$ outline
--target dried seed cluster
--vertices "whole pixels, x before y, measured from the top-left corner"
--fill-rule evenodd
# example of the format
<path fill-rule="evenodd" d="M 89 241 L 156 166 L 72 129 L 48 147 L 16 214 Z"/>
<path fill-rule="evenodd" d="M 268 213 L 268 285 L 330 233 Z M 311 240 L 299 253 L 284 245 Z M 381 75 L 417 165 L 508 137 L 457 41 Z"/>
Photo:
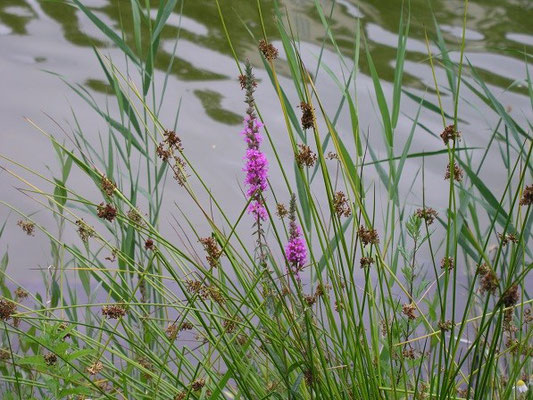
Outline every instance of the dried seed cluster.
<path fill-rule="evenodd" d="M 187 180 L 188 176 L 185 171 L 186 163 L 179 155 L 183 150 L 183 148 L 181 140 L 174 131 L 165 130 L 163 135 L 164 139 L 158 146 L 156 150 L 158 156 L 165 162 L 169 162 L 170 165 L 174 173 L 174 177 L 180 186 L 184 186 Z"/>
<path fill-rule="evenodd" d="M 276 59 L 278 57 L 279 53 L 277 49 L 270 43 L 263 39 L 261 39 L 258 46 L 260 50 L 264 56 L 268 61 L 272 61 Z"/>
<path fill-rule="evenodd" d="M 9 299 L 4 298 L 0 299 L 0 319 L 4 321 L 8 320 L 16 313 L 17 307 L 16 303 L 15 303 Z"/>
<path fill-rule="evenodd" d="M 204 238 L 200 238 L 199 241 L 203 246 L 206 253 L 207 253 L 206 258 L 209 265 L 213 268 L 217 268 L 219 265 L 219 260 L 222 255 L 222 250 L 218 248 L 218 244 L 214 237 L 206 237 Z"/>
<path fill-rule="evenodd" d="M 298 152 L 295 157 L 298 167 L 313 167 L 317 159 L 317 155 L 313 152 L 309 146 L 302 144 L 298 144 Z"/>
<path fill-rule="evenodd" d="M 416 315 L 415 313 L 416 309 L 416 305 L 413 303 L 407 303 L 403 305 L 402 310 L 403 314 L 407 316 L 409 320 L 413 320 L 416 319 Z"/>
<path fill-rule="evenodd" d="M 117 209 L 112 205 L 108 203 L 107 204 L 101 203 L 97 206 L 97 214 L 99 218 L 104 219 L 110 222 L 112 222 L 115 218 L 117 214 Z"/>
<path fill-rule="evenodd" d="M 439 321 L 438 326 L 441 331 L 445 332 L 451 330 L 452 326 L 453 328 L 453 324 L 450 319 L 445 321 Z"/>
<path fill-rule="evenodd" d="M 418 218 L 423 219 L 424 219 L 427 224 L 430 225 L 434 222 L 435 219 L 438 215 L 437 211 L 431 208 L 424 208 L 422 209 L 418 208 L 415 214 Z"/>
<path fill-rule="evenodd" d="M 315 120 L 315 116 L 314 109 L 311 105 L 305 102 L 301 102 L 300 107 L 302 110 L 302 115 L 301 120 L 302 128 L 305 130 L 312 128 L 313 128 Z"/>
<path fill-rule="evenodd" d="M 464 174 L 463 170 L 460 168 L 456 162 L 454 162 L 453 173 L 453 179 L 458 182 L 462 182 Z M 445 179 L 448 180 L 451 178 L 451 171 L 450 164 L 448 164 L 447 167 L 445 175 Z"/>
<path fill-rule="evenodd" d="M 217 288 L 213 286 L 209 286 L 202 283 L 201 281 L 188 280 L 184 283 L 186 284 L 186 288 L 189 293 L 195 294 L 199 296 L 205 300 L 210 299 L 215 302 L 219 304 L 225 304 L 225 299 L 221 291 Z"/>
<path fill-rule="evenodd" d="M 515 244 L 518 243 L 518 239 L 515 234 L 510 233 L 505 235 L 500 233 L 499 232 L 498 236 L 500 240 L 503 247 L 507 246 L 508 243 L 511 242 Z"/>
<path fill-rule="evenodd" d="M 448 125 L 441 134 L 440 136 L 445 144 L 447 145 L 449 141 L 455 141 L 456 139 L 460 140 L 460 132 L 457 131 L 454 125 Z"/>
<path fill-rule="evenodd" d="M 364 226 L 360 226 L 358 230 L 358 235 L 364 246 L 371 244 L 377 245 L 379 242 L 379 238 L 378 234 L 376 230 L 371 228 L 365 228 Z"/>
<path fill-rule="evenodd" d="M 118 319 L 124 317 L 126 314 L 126 309 L 124 305 L 107 305 L 102 307 L 102 315 L 103 315 L 108 319 Z"/>
<path fill-rule="evenodd" d="M 96 375 L 102 371 L 104 367 L 102 363 L 99 361 L 97 361 L 89 366 L 86 370 L 90 375 Z"/>
<path fill-rule="evenodd" d="M 15 291 L 15 295 L 17 299 L 21 300 L 26 299 L 29 295 L 29 294 L 26 290 L 21 287 L 18 287 Z"/>
<path fill-rule="evenodd" d="M 49 366 L 52 366 L 56 364 L 58 359 L 56 354 L 52 353 L 48 353 L 43 356 L 44 358 L 45 363 Z"/>
<path fill-rule="evenodd" d="M 94 237 L 95 233 L 94 229 L 86 223 L 83 219 L 80 219 L 75 222 L 78 227 L 77 231 L 81 239 L 84 243 L 87 243 L 89 238 Z"/>
<path fill-rule="evenodd" d="M 453 270 L 455 266 L 454 258 L 452 257 L 444 257 L 441 261 L 441 265 L 440 263 L 441 269 Z"/>
<path fill-rule="evenodd" d="M 280 203 L 278 203 L 276 207 L 276 215 L 281 218 L 283 218 L 287 216 L 289 212 L 284 204 Z"/>
<path fill-rule="evenodd" d="M 26 220 L 19 220 L 17 223 L 18 226 L 29 236 L 35 236 L 35 225 L 33 222 Z"/>
<path fill-rule="evenodd" d="M 352 212 L 348 199 L 345 194 L 341 191 L 337 191 L 334 196 L 333 205 L 335 212 L 339 218 L 342 217 L 348 217 L 350 216 Z"/>
<path fill-rule="evenodd" d="M 101 180 L 101 189 L 104 193 L 106 196 L 111 197 L 114 193 L 116 187 L 115 183 L 108 178 L 104 175 L 102 175 Z"/>
<path fill-rule="evenodd" d="M 374 262 L 374 259 L 371 257 L 362 257 L 360 260 L 360 267 L 363 268 L 367 268 L 371 266 Z"/>
<path fill-rule="evenodd" d="M 523 206 L 528 206 L 532 204 L 533 204 L 533 185 L 528 185 L 524 190 L 521 198 L 519 204 Z"/>

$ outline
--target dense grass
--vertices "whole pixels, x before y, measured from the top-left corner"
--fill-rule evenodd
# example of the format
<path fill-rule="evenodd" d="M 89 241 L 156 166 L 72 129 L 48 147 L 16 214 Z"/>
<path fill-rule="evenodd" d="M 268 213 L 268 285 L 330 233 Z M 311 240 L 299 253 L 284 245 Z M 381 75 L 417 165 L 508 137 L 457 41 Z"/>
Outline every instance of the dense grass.
<path fill-rule="evenodd" d="M 131 0 L 132 32 L 115 33 L 79 0 L 71 0 L 123 53 L 129 68 L 121 69 L 96 49 L 96 54 L 118 107 L 117 113 L 96 102 L 85 88 L 65 82 L 89 104 L 109 128 L 98 146 L 75 118 L 67 143 L 37 127 L 50 140 L 60 159 L 60 175 L 52 178 L 24 167 L 24 160 L 1 159 L 6 171 L 19 179 L 26 192 L 57 219 L 57 229 L 39 225 L 15 205 L 2 203 L 20 215 L 21 225 L 29 233 L 40 231 L 50 238 L 51 268 L 43 274 L 44 292 L 25 291 L 4 271 L 0 277 L 2 333 L 1 390 L 3 399 L 35 398 L 72 399 L 499 399 L 530 398 L 532 391 L 521 393 L 517 388 L 527 388 L 531 367 L 531 304 L 526 285 L 531 266 L 531 121 L 515 121 L 464 56 L 468 1 L 464 5 L 463 40 L 453 45 L 460 53 L 459 63 L 452 62 L 435 20 L 427 36 L 427 63 L 433 71 L 436 104 L 413 94 L 401 83 L 411 14 L 407 4 L 402 7 L 392 98 L 387 98 L 358 21 L 354 22 L 352 62 L 347 64 L 329 25 L 329 12 L 316 0 L 314 11 L 321 19 L 326 37 L 322 46 L 336 53 L 345 75 L 337 77 L 319 57 L 317 71 L 304 66 L 290 17 L 276 7 L 275 21 L 286 62 L 258 51 L 275 93 L 286 125 L 286 137 L 269 134 L 269 114 L 254 110 L 265 124 L 263 149 L 269 154 L 271 172 L 282 179 L 248 201 L 243 197 L 241 211 L 235 216 L 201 176 L 214 168 L 205 160 L 194 160 L 164 132 L 177 128 L 160 122 L 160 109 L 166 98 L 167 77 L 155 85 L 154 65 L 166 19 L 183 5 L 177 0 L 160 1 L 156 20 L 150 19 L 148 5 Z M 183 230 L 182 241 L 159 232 L 165 185 L 179 185 L 205 221 L 192 220 L 176 203 L 175 226 Z M 469 147 L 466 133 L 459 142 L 456 132 L 470 129 L 460 115 L 465 106 L 474 108 L 495 123 L 483 147 Z M 368 133 L 359 128 L 375 117 L 358 114 L 358 103 L 368 96 L 354 90 L 360 61 L 369 69 L 379 123 Z M 292 269 L 284 255 L 292 223 L 301 226 L 309 257 L 303 268 Z M 426 204 L 426 179 L 426 163 L 441 163 L 444 204 L 433 213 L 432 204 Z M 336 83 L 342 101 L 330 116 L 314 82 L 320 72 Z M 235 11 L 218 6 L 220 21 L 236 63 L 235 76 L 246 72 L 226 28 L 229 19 L 236 23 Z M 418 135 L 430 133 L 442 144 L 441 150 L 415 154 L 410 147 Z M 423 113 L 442 121 L 442 130 L 449 133 L 445 141 L 418 122 Z M 254 198 L 265 202 L 269 218 L 261 222 L 245 211 Z M 507 180 L 495 183 L 482 177 L 487 164 L 499 164 Z M 73 190 L 68 179 L 73 175 L 95 188 L 92 198 Z M 264 37 L 249 36 L 252 45 L 268 40 L 260 0 L 256 10 Z M 351 132 L 337 131 L 337 120 L 342 113 L 351 119 Z M 283 63 L 294 87 L 283 87 L 277 71 Z M 404 169 L 407 159 L 420 165 L 414 177 L 407 179 Z M 315 116 L 301 124 L 302 102 L 312 106 Z M 403 111 L 413 123 L 400 137 L 398 125 Z M 382 154 L 369 146 L 369 135 L 382 137 Z M 288 146 L 294 150 L 295 160 L 283 160 L 277 151 Z M 292 195 L 296 199 L 293 219 L 277 204 L 288 206 Z M 406 95 L 419 106 L 409 112 L 400 106 Z M 298 163 L 303 144 L 315 154 Z M 465 89 L 475 96 L 476 104 L 468 104 L 461 95 Z M 156 150 L 161 142 L 174 154 L 164 157 Z M 446 82 L 437 81 L 437 70 L 445 71 Z M 524 77 L 533 103 L 530 75 Z M 449 178 L 445 180 L 446 165 L 454 165 Z M 7 271 L 7 252 L 0 266 Z"/>

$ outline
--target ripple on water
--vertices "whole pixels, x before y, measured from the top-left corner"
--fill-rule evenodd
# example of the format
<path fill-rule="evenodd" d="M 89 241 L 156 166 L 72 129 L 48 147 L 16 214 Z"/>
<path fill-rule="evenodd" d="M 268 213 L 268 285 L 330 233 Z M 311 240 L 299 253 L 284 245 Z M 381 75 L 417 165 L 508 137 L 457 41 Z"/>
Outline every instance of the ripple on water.
<path fill-rule="evenodd" d="M 0 36 L 4 35 L 8 35 L 12 32 L 11 28 L 8 27 L 4 25 L 0 24 Z"/>
<path fill-rule="evenodd" d="M 533 36 L 523 33 L 507 33 L 506 36 L 507 39 L 522 44 L 530 46 L 533 46 Z"/>
<path fill-rule="evenodd" d="M 167 20 L 165 24 L 175 27 L 179 27 L 192 33 L 203 36 L 208 36 L 208 28 L 204 25 L 191 18 L 181 15 L 177 13 L 171 13 Z M 157 10 L 151 10 L 150 14 L 152 19 L 156 19 L 158 13 Z"/>

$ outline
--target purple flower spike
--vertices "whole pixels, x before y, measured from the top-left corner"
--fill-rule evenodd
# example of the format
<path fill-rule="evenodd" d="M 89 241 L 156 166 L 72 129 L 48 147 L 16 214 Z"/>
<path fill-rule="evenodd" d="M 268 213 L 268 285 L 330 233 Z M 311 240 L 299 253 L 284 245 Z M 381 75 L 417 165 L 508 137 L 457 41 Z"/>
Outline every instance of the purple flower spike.
<path fill-rule="evenodd" d="M 268 161 L 265 155 L 259 148 L 263 140 L 260 130 L 263 126 L 256 116 L 254 107 L 255 101 L 253 95 L 255 90 L 256 84 L 255 78 L 252 72 L 251 65 L 247 61 L 246 68 L 246 73 L 240 78 L 242 87 L 246 90 L 246 97 L 245 101 L 248 105 L 244 122 L 244 127 L 241 133 L 247 145 L 247 150 L 244 158 L 245 164 L 243 171 L 246 172 L 246 177 L 244 182 L 246 187 L 246 194 L 251 201 L 247 211 L 255 216 L 256 220 L 265 220 L 269 217 L 264 204 L 263 193 L 268 189 Z"/>
<path fill-rule="evenodd" d="M 301 228 L 296 224 L 296 212 L 295 197 L 293 193 L 291 198 L 290 207 L 290 213 L 289 217 L 290 221 L 290 234 L 289 241 L 285 248 L 285 255 L 290 268 L 296 279 L 300 282 L 300 277 L 299 273 L 303 268 L 307 260 L 307 250 L 305 241 L 302 236 Z"/>

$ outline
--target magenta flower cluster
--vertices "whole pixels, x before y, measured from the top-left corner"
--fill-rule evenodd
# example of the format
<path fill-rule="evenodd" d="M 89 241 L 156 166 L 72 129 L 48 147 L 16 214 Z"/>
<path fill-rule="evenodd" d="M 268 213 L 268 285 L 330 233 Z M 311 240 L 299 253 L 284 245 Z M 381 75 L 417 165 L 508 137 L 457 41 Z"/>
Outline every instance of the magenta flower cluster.
<path fill-rule="evenodd" d="M 246 102 L 248 105 L 244 122 L 244 128 L 241 133 L 247 145 L 247 150 L 244 158 L 245 164 L 243 170 L 246 174 L 245 180 L 246 194 L 250 200 L 250 203 L 247 211 L 258 219 L 265 220 L 269 217 L 264 205 L 263 194 L 268 189 L 268 161 L 265 155 L 260 149 L 260 145 L 263 140 L 260 130 L 264 125 L 257 119 L 255 114 L 253 93 L 255 89 L 256 83 L 249 64 L 246 65 L 246 74 L 243 78 L 246 91 Z"/>
<path fill-rule="evenodd" d="M 302 235 L 302 229 L 296 224 L 295 207 L 295 200 L 293 196 L 291 200 L 290 221 L 290 234 L 289 241 L 285 247 L 285 255 L 291 271 L 297 280 L 300 280 L 299 272 L 303 269 L 307 260 L 307 250 L 305 241 Z"/>

